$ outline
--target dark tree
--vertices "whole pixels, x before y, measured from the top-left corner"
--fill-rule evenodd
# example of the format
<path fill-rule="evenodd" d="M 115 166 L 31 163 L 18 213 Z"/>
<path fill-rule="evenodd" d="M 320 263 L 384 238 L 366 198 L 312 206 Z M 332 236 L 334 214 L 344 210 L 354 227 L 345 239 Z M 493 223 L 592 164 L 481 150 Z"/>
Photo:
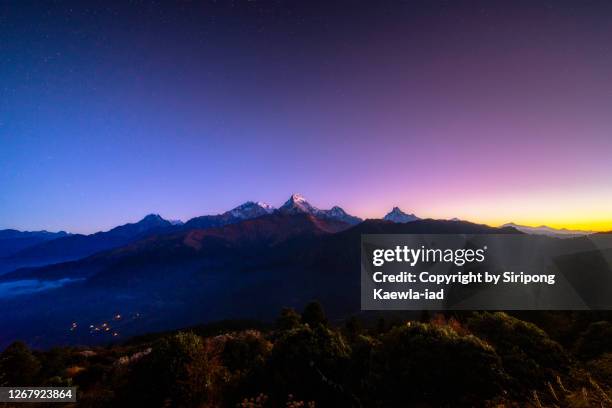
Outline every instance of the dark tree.
<path fill-rule="evenodd" d="M 300 325 L 301 317 L 293 308 L 283 308 L 279 316 L 276 321 L 276 325 L 277 329 L 282 330 L 289 330 L 297 327 Z"/>
<path fill-rule="evenodd" d="M 380 317 L 377 321 L 376 328 L 376 332 L 379 334 L 385 333 L 386 331 L 387 323 L 386 325 L 386 320 L 382 317 Z"/>
<path fill-rule="evenodd" d="M 30 386 L 37 385 L 38 377 L 41 366 L 39 361 L 33 354 L 25 343 L 17 341 L 8 346 L 0 356 L 0 381 L 2 385 L 11 386 Z"/>
<path fill-rule="evenodd" d="M 307 324 L 311 327 L 315 327 L 319 325 L 323 325 L 326 326 L 328 322 L 323 308 L 321 304 L 317 301 L 314 301 L 307 304 L 302 313 L 302 323 Z"/>
<path fill-rule="evenodd" d="M 352 341 L 356 339 L 357 336 L 363 332 L 363 326 L 360 320 L 356 317 L 352 315 L 345 323 L 345 327 L 344 327 L 347 338 Z"/>

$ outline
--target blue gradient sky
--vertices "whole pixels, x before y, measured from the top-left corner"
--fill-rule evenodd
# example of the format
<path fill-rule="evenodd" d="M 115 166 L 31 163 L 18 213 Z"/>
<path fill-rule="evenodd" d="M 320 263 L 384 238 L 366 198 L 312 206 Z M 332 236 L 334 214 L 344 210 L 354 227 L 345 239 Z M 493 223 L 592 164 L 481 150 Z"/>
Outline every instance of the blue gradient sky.
<path fill-rule="evenodd" d="M 222 212 L 248 199 L 279 205 L 293 192 L 302 192 L 316 205 L 325 208 L 337 204 L 362 217 L 380 217 L 394 205 L 426 217 L 458 217 L 496 225 L 507 221 L 579 228 L 612 229 L 612 25 L 612 4 L 604 2 L 390 2 L 356 6 L 354 2 L 230 2 L 172 5 L 155 2 L 86 2 L 36 3 L 0 2 L 0 227 L 91 232 L 138 219 L 151 211 L 173 219 Z"/>

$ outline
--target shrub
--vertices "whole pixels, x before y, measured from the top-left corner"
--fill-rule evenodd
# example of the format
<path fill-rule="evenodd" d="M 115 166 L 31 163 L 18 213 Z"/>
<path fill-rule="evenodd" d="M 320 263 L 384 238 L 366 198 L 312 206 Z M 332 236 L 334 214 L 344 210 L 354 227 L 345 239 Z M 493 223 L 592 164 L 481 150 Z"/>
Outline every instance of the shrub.
<path fill-rule="evenodd" d="M 263 365 L 272 348 L 272 344 L 262 336 L 261 332 L 251 330 L 237 333 L 226 337 L 223 347 L 222 356 L 223 364 L 231 371 L 247 372 Z"/>
<path fill-rule="evenodd" d="M 591 359 L 607 352 L 612 352 L 612 323 L 605 321 L 601 321 L 599 322 L 591 323 L 585 331 L 581 335 L 576 344 L 576 353 L 582 358 L 587 359 Z"/>
<path fill-rule="evenodd" d="M 439 404 L 470 405 L 493 397 L 501 393 L 507 380 L 500 359 L 491 347 L 473 335 L 460 335 L 449 327 L 440 327 L 429 324 L 413 323 L 394 328 L 381 337 L 381 344 L 375 348 L 372 371 L 372 380 L 375 385 L 377 397 L 384 406 L 410 406 L 425 402 Z"/>
<path fill-rule="evenodd" d="M 84 389 L 89 388 L 103 381 L 109 370 L 106 366 L 99 364 L 94 364 L 79 372 L 74 376 L 73 380 L 74 384 Z"/>
<path fill-rule="evenodd" d="M 112 391 L 107 389 L 101 388 L 95 388 L 86 391 L 88 392 L 82 392 L 79 388 L 77 392 L 78 408 L 104 408 L 116 406 L 113 402 L 114 395 Z"/>
<path fill-rule="evenodd" d="M 612 353 L 605 353 L 597 358 L 588 362 L 587 365 L 588 369 L 601 381 L 608 385 L 612 385 Z"/>
<path fill-rule="evenodd" d="M 42 366 L 40 375 L 43 381 L 52 377 L 63 376 L 67 367 L 71 364 L 71 352 L 66 348 L 61 348 L 57 347 L 51 349 L 45 353 L 41 353 L 39 358 Z"/>
<path fill-rule="evenodd" d="M 166 401 L 177 407 L 196 407 L 206 403 L 211 404 L 219 398 L 227 373 L 221 362 L 220 351 L 214 341 L 205 341 L 197 335 L 190 333 L 180 333 L 161 339 L 153 347 L 151 352 L 137 361 L 132 369 L 131 377 L 123 393 L 117 400 L 127 406 L 133 406 L 137 403 L 147 406 L 160 406 Z"/>
<path fill-rule="evenodd" d="M 11 344 L 0 354 L 0 385 L 13 386 L 31 386 L 37 383 L 41 365 L 38 359 L 34 355 L 25 343 L 17 341 Z"/>
<path fill-rule="evenodd" d="M 306 305 L 302 313 L 302 318 L 301 316 L 302 323 L 307 324 L 311 327 L 315 327 L 319 325 L 327 325 L 327 319 L 325 313 L 321 304 L 317 301 L 313 301 Z"/>
<path fill-rule="evenodd" d="M 364 335 L 358 335 L 350 342 L 351 350 L 351 355 L 349 373 L 349 381 L 350 387 L 355 393 L 366 397 L 374 392 L 371 381 L 372 361 L 374 352 L 380 343 L 375 337 Z"/>
<path fill-rule="evenodd" d="M 290 330 L 300 325 L 301 317 L 293 308 L 283 308 L 280 315 L 276 321 L 276 328 L 279 330 Z"/>
<path fill-rule="evenodd" d="M 352 316 L 345 321 L 344 328 L 343 332 L 347 338 L 351 341 L 356 340 L 359 335 L 363 333 L 363 326 L 360 320 L 356 316 Z"/>
<path fill-rule="evenodd" d="M 290 394 L 306 400 L 316 400 L 324 405 L 346 406 L 346 395 L 341 385 L 346 377 L 350 353 L 350 348 L 339 333 L 320 325 L 314 328 L 303 326 L 284 333 L 276 342 L 266 368 L 266 387 L 270 389 L 270 396 L 278 402 Z"/>
<path fill-rule="evenodd" d="M 468 327 L 472 332 L 492 345 L 502 360 L 506 372 L 527 389 L 533 388 L 535 384 L 542 384 L 548 379 L 553 378 L 560 372 L 568 372 L 570 360 L 563 348 L 543 331 L 533 324 L 512 317 L 502 312 L 491 313 L 485 312 L 476 314 L 468 320 Z"/>

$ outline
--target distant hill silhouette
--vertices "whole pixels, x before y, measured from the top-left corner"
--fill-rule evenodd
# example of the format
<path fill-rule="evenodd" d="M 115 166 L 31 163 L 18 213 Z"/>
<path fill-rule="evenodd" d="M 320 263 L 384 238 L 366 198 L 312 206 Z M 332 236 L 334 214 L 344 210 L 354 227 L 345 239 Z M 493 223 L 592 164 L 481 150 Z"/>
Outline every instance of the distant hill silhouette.
<path fill-rule="evenodd" d="M 20 231 L 13 229 L 7 229 L 3 230 L 0 230 L 0 258 L 12 255 L 26 248 L 45 242 L 60 238 L 69 236 L 69 234 L 63 231 L 58 232 L 38 231 Z"/>
<path fill-rule="evenodd" d="M 152 235 L 115 249 L 96 254 L 81 260 L 39 268 L 22 269 L 0 277 L 0 283 L 18 279 L 41 280 L 77 279 L 67 286 L 27 296 L 0 299 L 0 308 L 16 311 L 0 317 L 0 324 L 11 329 L 4 336 L 29 339 L 44 345 L 58 342 L 85 343 L 104 341 L 102 334 L 94 336 L 85 329 L 79 332 L 69 332 L 65 322 L 74 321 L 87 326 L 106 319 L 116 313 L 131 314 L 137 313 L 142 317 L 121 327 L 122 336 L 164 330 L 226 318 L 271 319 L 282 306 L 300 307 L 314 297 L 324 302 L 331 316 L 344 316 L 359 310 L 359 279 L 360 241 L 362 233 L 519 233 L 513 229 L 501 229 L 463 222 L 424 220 L 401 224 L 378 220 L 367 220 L 351 228 L 345 223 L 303 213 L 287 214 L 275 213 L 217 228 L 176 231 Z"/>
<path fill-rule="evenodd" d="M 78 259 L 102 251 L 121 246 L 154 232 L 159 232 L 175 227 L 172 223 L 155 214 L 146 215 L 142 220 L 135 223 L 130 223 L 116 227 L 108 231 L 95 233 L 90 235 L 77 234 L 65 236 L 52 240 L 48 240 L 39 244 L 28 247 L 14 254 L 6 260 L 15 264 L 23 266 L 45 263 L 54 263 Z"/>
<path fill-rule="evenodd" d="M 553 237 L 566 238 L 576 237 L 588 235 L 593 233 L 593 231 L 577 230 L 573 230 L 562 228 L 554 228 L 543 225 L 537 227 L 533 227 L 515 224 L 516 223 L 508 223 L 503 225 L 503 227 L 512 227 L 527 234 L 553 236 Z"/>

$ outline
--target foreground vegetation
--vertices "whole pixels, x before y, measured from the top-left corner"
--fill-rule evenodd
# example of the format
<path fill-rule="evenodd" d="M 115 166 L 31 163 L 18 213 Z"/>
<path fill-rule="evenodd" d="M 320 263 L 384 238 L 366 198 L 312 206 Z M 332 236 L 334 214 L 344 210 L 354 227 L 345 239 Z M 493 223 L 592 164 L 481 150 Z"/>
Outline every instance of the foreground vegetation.
<path fill-rule="evenodd" d="M 79 407 L 381 407 L 489 406 L 494 407 L 612 407 L 612 326 L 608 316 L 594 313 L 529 313 L 519 318 L 503 313 L 472 313 L 430 316 L 425 313 L 420 321 L 380 321 L 365 329 L 357 318 L 351 318 L 337 328 L 329 324 L 321 306 L 316 302 L 308 305 L 300 315 L 290 308 L 282 311 L 273 329 L 243 329 L 229 324 L 196 328 L 189 331 L 140 338 L 125 344 L 94 348 L 57 348 L 43 352 L 30 350 L 24 343 L 13 343 L 0 355 L 0 385 L 18 385 L 78 386 Z"/>

